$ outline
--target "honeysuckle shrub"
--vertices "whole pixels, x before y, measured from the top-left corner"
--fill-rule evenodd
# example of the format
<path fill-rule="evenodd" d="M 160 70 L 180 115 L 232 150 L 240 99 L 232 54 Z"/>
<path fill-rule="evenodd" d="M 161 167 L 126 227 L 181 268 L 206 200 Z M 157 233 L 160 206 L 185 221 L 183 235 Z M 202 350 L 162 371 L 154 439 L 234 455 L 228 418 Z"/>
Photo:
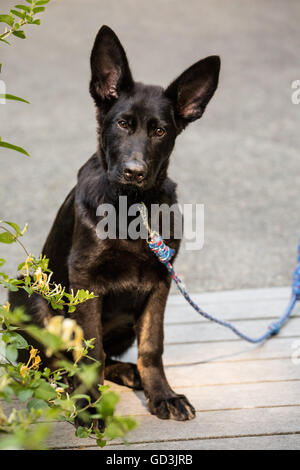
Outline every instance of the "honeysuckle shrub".
<path fill-rule="evenodd" d="M 6 14 L 0 14 L 0 27 L 2 26 L 3 31 L 0 31 L 0 41 L 1 45 L 9 46 L 10 44 L 9 40 L 14 37 L 25 40 L 26 36 L 22 28 L 26 25 L 40 25 L 40 19 L 36 16 L 45 11 L 45 5 L 51 1 L 49 0 L 26 0 L 26 4 L 18 4 Z M 0 147 L 14 150 L 26 155 L 29 156 L 28 152 L 23 148 L 18 145 L 3 140 L 0 135 Z M 30 103 L 23 98 L 21 98 L 10 93 L 1 93 L 4 90 L 0 90 L 0 102 L 2 103 L 6 100 L 14 100 L 26 103 Z M 2 70 L 2 64 L 0 61 L 0 73 Z"/>
<path fill-rule="evenodd" d="M 76 436 L 82 438 L 91 437 L 99 447 L 104 447 L 108 441 L 118 438 L 125 440 L 126 434 L 137 426 L 133 417 L 115 416 L 115 407 L 120 397 L 106 385 L 96 385 L 101 363 L 88 355 L 93 346 L 93 339 L 85 340 L 81 327 L 68 315 L 75 311 L 77 305 L 95 297 L 94 293 L 84 290 L 67 292 L 63 286 L 52 282 L 52 273 L 48 266 L 49 260 L 41 255 L 37 258 L 28 252 L 21 240 L 27 229 L 27 225 L 22 229 L 14 222 L 0 220 L 0 244 L 10 245 L 17 242 L 25 253 L 25 260 L 17 268 L 19 277 L 11 277 L 3 271 L 6 259 L 0 257 L 0 285 L 13 292 L 23 289 L 28 296 L 40 295 L 48 302 L 54 313 L 42 327 L 38 327 L 21 307 L 11 310 L 9 302 L 0 306 L 0 341 L 2 345 L 0 355 L 0 449 L 45 449 L 47 440 L 51 432 L 55 432 L 55 423 L 64 422 L 73 427 Z M 50 0 L 26 0 L 26 4 L 18 4 L 7 14 L 0 14 L 0 26 L 4 24 L 4 31 L 0 32 L 0 44 L 9 45 L 9 40 L 12 36 L 25 40 L 24 25 L 39 25 L 41 20 L 35 16 L 45 10 L 45 6 Z M 42 345 L 44 354 L 49 357 L 55 357 L 56 366 L 54 370 L 44 366 L 38 349 L 29 344 L 25 338 L 31 337 Z M 96 420 L 103 419 L 106 424 L 105 430 L 101 431 L 91 425 L 75 427 L 75 421 L 78 416 L 87 423 L 90 417 Z M 28 152 L 18 145 L 3 141 L 0 136 L 0 147 L 13 150 L 29 156 Z M 28 103 L 27 100 L 8 93 L 0 93 L 0 100 L 13 100 Z M 27 351 L 27 359 L 23 362 L 18 361 L 19 353 Z M 78 408 L 78 399 L 86 399 L 84 407 Z"/>
<path fill-rule="evenodd" d="M 93 340 L 84 340 L 82 330 L 74 320 L 55 314 L 43 329 L 30 322 L 30 317 L 21 309 L 11 310 L 8 302 L 0 307 L 0 315 L 2 340 L 5 345 L 5 351 L 0 358 L 0 449 L 46 449 L 45 442 L 51 432 L 55 432 L 54 422 L 65 422 L 72 425 L 76 436 L 82 438 L 91 437 L 99 447 L 104 447 L 108 441 L 118 438 L 125 438 L 127 432 L 135 428 L 136 422 L 132 417 L 115 416 L 115 407 L 119 399 L 117 394 L 109 390 L 109 386 L 99 385 L 95 388 L 99 371 L 100 363 L 89 356 L 89 350 L 93 348 Z M 38 350 L 29 344 L 22 334 L 25 332 L 44 346 L 47 355 L 56 357 L 57 368 L 53 370 L 43 366 Z M 77 415 L 83 419 L 105 419 L 106 429 L 102 432 L 92 426 L 75 428 L 74 422 Z M 18 363 L 18 351 L 28 349 L 28 361 Z M 78 376 L 80 385 L 70 391 L 69 381 Z M 78 400 L 83 398 L 87 400 L 87 404 L 82 409 L 77 406 Z M 66 350 L 73 353 L 73 360 L 68 359 L 64 354 Z M 79 360 L 84 357 L 90 358 L 90 364 Z M 91 387 L 96 395 L 91 397 Z M 93 411 L 92 415 L 88 414 L 89 409 Z"/>
<path fill-rule="evenodd" d="M 54 423 L 62 421 L 74 426 L 75 435 L 82 438 L 91 437 L 99 447 L 104 447 L 108 441 L 118 438 L 125 438 L 126 433 L 136 426 L 134 418 L 115 415 L 115 407 L 119 399 L 118 395 L 110 390 L 107 385 L 97 385 L 96 391 L 94 385 L 97 381 L 100 363 L 89 356 L 89 351 L 93 346 L 93 340 L 84 340 L 82 330 L 74 320 L 55 314 L 43 329 L 30 322 L 30 317 L 21 309 L 11 310 L 8 302 L 0 307 L 1 335 L 6 348 L 0 359 L 0 449 L 46 449 L 45 442 L 51 432 L 55 432 Z M 53 370 L 43 366 L 38 350 L 29 344 L 22 334 L 25 332 L 44 346 L 47 355 L 56 357 L 57 368 Z M 106 427 L 103 432 L 92 426 L 75 428 L 74 422 L 78 415 L 84 420 L 90 418 L 105 420 Z M 18 351 L 28 349 L 28 361 L 18 362 Z M 69 384 L 73 377 L 78 377 L 80 385 L 70 390 Z M 78 399 L 86 398 L 87 404 L 81 408 L 77 407 Z M 73 352 L 73 361 L 64 355 L 64 351 Z M 90 358 L 89 364 L 79 360 L 84 357 Z M 93 398 L 90 393 L 92 386 L 95 394 Z M 88 414 L 89 409 L 93 411 L 92 415 Z"/>

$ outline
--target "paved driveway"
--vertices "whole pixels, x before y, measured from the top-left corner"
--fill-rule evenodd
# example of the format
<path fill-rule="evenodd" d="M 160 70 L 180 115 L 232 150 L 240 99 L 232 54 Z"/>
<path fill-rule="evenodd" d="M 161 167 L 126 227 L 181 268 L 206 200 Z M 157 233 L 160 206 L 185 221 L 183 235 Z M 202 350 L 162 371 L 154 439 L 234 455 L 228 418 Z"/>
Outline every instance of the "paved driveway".
<path fill-rule="evenodd" d="M 88 93 L 89 71 L 89 53 L 97 30 L 103 24 L 108 24 L 116 31 L 126 48 L 136 80 L 165 85 L 196 60 L 211 54 L 219 54 L 222 59 L 222 70 L 219 89 L 201 121 L 194 123 L 178 140 L 169 171 L 178 183 L 180 201 L 184 203 L 203 203 L 205 207 L 205 244 L 200 252 L 181 252 L 176 265 L 191 291 L 202 291 L 288 285 L 295 261 L 297 240 L 300 234 L 299 201 L 300 160 L 299 155 L 300 134 L 299 129 L 300 107 L 291 103 L 291 82 L 300 78 L 300 7 L 299 0 L 212 0 L 208 1 L 154 0 L 150 1 L 124 0 L 115 3 L 108 0 L 61 0 L 51 2 L 42 17 L 42 26 L 26 28 L 28 39 L 24 41 L 15 38 L 11 47 L 1 46 L 3 69 L 1 78 L 7 82 L 7 91 L 29 99 L 31 104 L 10 103 L 1 107 L 1 134 L 3 138 L 25 147 L 32 154 L 30 159 L 9 151 L 1 150 L 0 183 L 1 217 L 21 223 L 29 222 L 26 244 L 31 251 L 38 254 L 60 204 L 76 180 L 76 171 L 94 151 L 96 146 L 96 132 L 93 105 Z M 24 258 L 16 245 L 1 251 L 0 256 L 10 257 L 9 268 L 12 273 L 17 262 Z M 4 14 L 15 1 L 2 0 L 1 9 Z"/>

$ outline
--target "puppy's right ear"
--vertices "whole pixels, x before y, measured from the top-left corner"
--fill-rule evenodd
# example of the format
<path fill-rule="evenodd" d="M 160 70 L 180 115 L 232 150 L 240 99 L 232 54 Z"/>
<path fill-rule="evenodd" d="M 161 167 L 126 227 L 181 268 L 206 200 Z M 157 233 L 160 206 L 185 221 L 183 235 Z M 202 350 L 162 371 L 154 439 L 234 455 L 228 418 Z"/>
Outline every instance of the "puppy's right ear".
<path fill-rule="evenodd" d="M 91 55 L 91 71 L 90 92 L 96 103 L 100 105 L 104 103 L 111 104 L 117 99 L 122 91 L 129 91 L 133 86 L 133 81 L 125 52 L 116 34 L 107 26 L 102 26 L 97 35 L 94 44 Z"/>

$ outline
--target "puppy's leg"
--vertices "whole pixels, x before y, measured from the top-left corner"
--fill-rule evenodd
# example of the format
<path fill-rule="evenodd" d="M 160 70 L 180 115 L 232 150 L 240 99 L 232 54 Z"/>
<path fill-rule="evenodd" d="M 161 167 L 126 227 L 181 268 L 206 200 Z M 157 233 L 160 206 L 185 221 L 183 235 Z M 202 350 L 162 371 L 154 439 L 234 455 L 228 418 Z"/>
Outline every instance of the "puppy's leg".
<path fill-rule="evenodd" d="M 101 362 L 97 381 L 89 390 L 84 392 L 90 396 L 92 401 L 95 401 L 99 396 L 99 392 L 96 385 L 104 383 L 105 354 L 103 349 L 102 338 L 101 307 L 101 299 L 98 297 L 78 305 L 73 315 L 78 325 L 82 327 L 84 334 L 84 338 L 87 340 L 94 338 L 94 348 L 89 351 L 89 356 Z M 83 415 L 82 417 L 79 415 L 76 419 L 75 424 L 78 426 L 90 426 L 91 422 L 91 419 L 85 419 Z M 84 399 L 79 399 L 76 406 L 80 409 L 86 407 L 88 401 Z M 104 424 L 103 420 L 97 420 L 94 424 L 102 432 L 104 428 Z M 74 387 L 76 388 L 81 385 L 77 376 L 74 382 Z M 70 286 L 76 291 L 80 288 L 74 284 Z M 81 359 L 87 363 L 91 363 L 91 359 L 86 358 Z M 88 409 L 88 414 L 92 414 L 96 411 L 93 409 Z"/>
<path fill-rule="evenodd" d="M 195 414 L 195 410 L 184 395 L 178 395 L 173 391 L 168 383 L 164 372 L 162 360 L 163 348 L 163 323 L 165 307 L 170 285 L 169 279 L 160 282 L 155 290 L 150 296 L 144 311 L 139 319 L 136 327 L 138 340 L 138 367 L 150 411 L 162 419 L 188 420 L 194 418 Z"/>
<path fill-rule="evenodd" d="M 114 360 L 109 358 L 106 358 L 105 370 L 104 374 L 106 379 L 121 385 L 123 385 L 136 390 L 142 390 L 143 388 L 140 375 L 137 368 L 136 364 Z"/>
<path fill-rule="evenodd" d="M 101 363 L 98 376 L 99 384 L 103 384 L 104 379 L 105 355 L 103 347 L 102 336 L 101 309 L 101 300 L 97 297 L 78 305 L 72 316 L 83 330 L 85 339 L 87 340 L 94 339 L 93 348 L 89 350 L 89 356 Z M 91 361 L 88 359 L 83 359 L 87 362 Z M 78 289 L 74 289 L 74 293 Z"/>

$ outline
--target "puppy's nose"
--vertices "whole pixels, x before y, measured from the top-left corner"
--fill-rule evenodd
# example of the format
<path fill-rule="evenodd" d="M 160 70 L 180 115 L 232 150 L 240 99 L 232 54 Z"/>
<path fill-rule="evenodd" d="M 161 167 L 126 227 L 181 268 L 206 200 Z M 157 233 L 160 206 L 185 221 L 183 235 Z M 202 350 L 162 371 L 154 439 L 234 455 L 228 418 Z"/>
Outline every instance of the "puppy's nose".
<path fill-rule="evenodd" d="M 144 162 L 134 161 L 129 161 L 125 164 L 124 169 L 124 176 L 127 181 L 140 183 L 146 178 L 147 170 L 146 166 Z"/>

